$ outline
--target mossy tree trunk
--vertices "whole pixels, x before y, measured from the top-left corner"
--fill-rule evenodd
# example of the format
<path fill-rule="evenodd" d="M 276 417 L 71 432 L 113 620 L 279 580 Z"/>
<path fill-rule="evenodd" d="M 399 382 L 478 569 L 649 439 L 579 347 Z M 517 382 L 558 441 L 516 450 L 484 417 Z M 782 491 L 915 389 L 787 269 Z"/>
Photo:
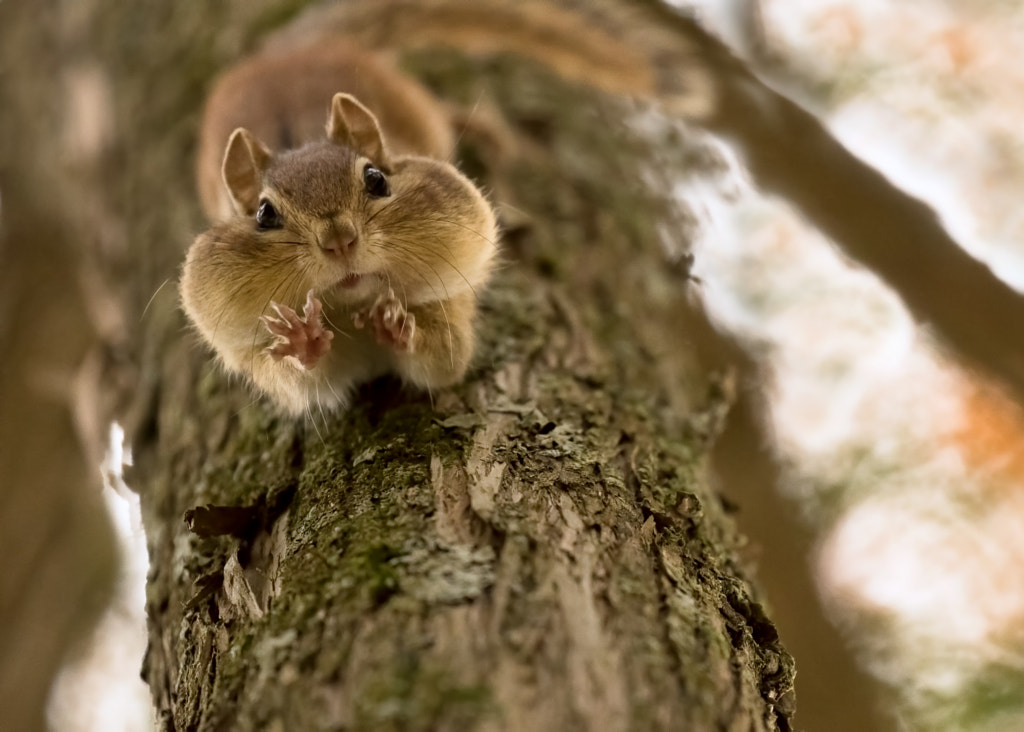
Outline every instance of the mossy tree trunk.
<path fill-rule="evenodd" d="M 463 386 L 426 397 L 386 380 L 365 388 L 347 414 L 311 415 L 302 425 L 277 418 L 224 380 L 186 337 L 159 350 L 164 371 L 151 440 L 136 444 L 134 483 L 145 498 L 155 567 L 149 597 L 153 623 L 147 677 L 172 727 L 280 729 L 773 729 L 785 725 L 792 667 L 734 559 L 735 537 L 703 468 L 724 398 L 694 357 L 685 271 L 668 267 L 656 227 L 667 218 L 663 200 L 638 183 L 649 156 L 624 130 L 623 112 L 536 75 L 503 70 L 510 119 L 544 126 L 543 154 L 511 164 L 493 181 L 521 220 L 505 241 L 506 264 L 484 301 L 477 366 Z M 189 515 L 194 534 L 179 520 L 188 509 L 201 504 L 254 507 L 249 513 L 203 510 Z"/>
<path fill-rule="evenodd" d="M 476 366 L 462 386 L 430 395 L 411 393 L 389 379 L 366 386 L 346 413 L 285 420 L 221 374 L 184 326 L 169 279 L 201 221 L 191 187 L 192 144 L 202 90 L 217 68 L 249 46 L 260 30 L 293 10 L 290 3 L 153 4 L 138 9 L 96 0 L 69 14 L 67 31 L 85 45 L 68 54 L 69 66 L 89 56 L 109 97 L 114 136 L 76 170 L 76 209 L 88 224 L 84 244 L 93 260 L 118 266 L 96 289 L 122 313 L 123 333 L 106 337 L 97 384 L 127 426 L 136 460 L 127 480 L 141 494 L 152 565 L 147 592 L 151 642 L 144 670 L 165 729 L 788 729 L 794 669 L 736 557 L 738 538 L 706 471 L 707 454 L 727 406 L 731 382 L 717 367 L 725 350 L 693 303 L 684 255 L 687 215 L 654 184 L 714 167 L 714 155 L 672 124 L 639 136 L 625 122 L 633 110 L 567 86 L 535 69 L 510 62 L 471 64 L 451 54 L 420 54 L 408 64 L 440 91 L 472 106 L 484 78 L 517 144 L 500 156 L 486 143 L 464 149 L 470 171 L 496 193 L 506 225 L 504 265 L 483 300 Z"/>

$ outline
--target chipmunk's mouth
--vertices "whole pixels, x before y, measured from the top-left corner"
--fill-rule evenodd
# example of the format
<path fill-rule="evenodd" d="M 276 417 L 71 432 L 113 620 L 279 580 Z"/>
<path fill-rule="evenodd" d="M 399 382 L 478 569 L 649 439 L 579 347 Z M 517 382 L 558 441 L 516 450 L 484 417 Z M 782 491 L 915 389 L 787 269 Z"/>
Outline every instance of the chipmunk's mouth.
<path fill-rule="evenodd" d="M 351 289 L 355 287 L 363 281 L 364 277 L 365 276 L 353 273 L 343 278 L 336 283 L 336 287 L 344 289 Z"/>
<path fill-rule="evenodd" d="M 381 275 L 377 273 L 351 273 L 333 282 L 335 283 L 330 288 L 340 300 L 349 303 L 362 300 L 371 295 L 377 288 Z"/>

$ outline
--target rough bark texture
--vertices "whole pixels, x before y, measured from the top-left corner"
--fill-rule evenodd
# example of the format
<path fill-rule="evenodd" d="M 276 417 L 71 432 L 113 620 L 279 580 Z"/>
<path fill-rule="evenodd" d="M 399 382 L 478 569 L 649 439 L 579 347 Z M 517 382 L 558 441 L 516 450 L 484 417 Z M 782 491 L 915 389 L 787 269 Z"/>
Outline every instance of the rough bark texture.
<path fill-rule="evenodd" d="M 649 151 L 624 131 L 623 112 L 536 74 L 498 67 L 510 119 L 532 128 L 543 149 L 501 171 L 506 204 L 528 218 L 506 236 L 506 266 L 485 298 L 477 368 L 462 387 L 426 398 L 386 381 L 369 386 L 343 416 L 316 415 L 303 426 L 279 419 L 223 379 L 185 339 L 168 346 L 153 440 L 141 451 L 135 477 L 153 524 L 152 647 L 146 675 L 174 728 L 395 729 L 772 729 L 786 725 L 793 667 L 733 558 L 736 538 L 703 467 L 725 400 L 693 354 L 685 272 L 668 266 L 657 228 L 669 215 L 663 200 L 637 183 Z M 177 518 L 195 505 L 256 505 L 238 539 L 191 536 Z M 431 63 L 434 80 L 461 79 L 465 68 L 449 59 Z M 204 527 L 238 517 L 215 509 L 189 516 Z M 700 149 L 678 137 L 676 161 L 700 159 Z"/>
<path fill-rule="evenodd" d="M 148 589 L 151 643 L 144 672 L 166 729 L 788 729 L 794 669 L 734 555 L 740 540 L 709 482 L 705 460 L 728 400 L 729 381 L 712 370 L 721 349 L 689 297 L 685 259 L 666 255 L 664 230 L 684 238 L 687 216 L 662 198 L 657 183 L 686 168 L 701 172 L 715 159 L 684 131 L 666 125 L 653 143 L 627 132 L 626 109 L 560 83 L 527 65 L 506 62 L 470 65 L 451 54 L 424 54 L 409 62 L 437 88 L 472 107 L 483 73 L 519 142 L 518 153 L 500 158 L 487 144 L 465 149 L 470 171 L 497 191 L 506 223 L 505 265 L 484 300 L 477 365 L 463 386 L 427 397 L 386 380 L 367 386 L 347 413 L 296 422 L 280 418 L 219 372 L 184 327 L 169 279 L 201 222 L 190 180 L 196 113 L 211 75 L 294 9 L 294 3 L 146 4 L 143 8 L 93 0 L 61 15 L 68 68 L 94 72 L 110 103 L 114 135 L 85 152 L 71 182 L 86 260 L 103 263 L 92 298 L 112 303 L 91 394 L 122 395 L 122 405 L 106 408 L 126 421 L 137 461 L 128 481 L 142 497 L 152 565 Z"/>

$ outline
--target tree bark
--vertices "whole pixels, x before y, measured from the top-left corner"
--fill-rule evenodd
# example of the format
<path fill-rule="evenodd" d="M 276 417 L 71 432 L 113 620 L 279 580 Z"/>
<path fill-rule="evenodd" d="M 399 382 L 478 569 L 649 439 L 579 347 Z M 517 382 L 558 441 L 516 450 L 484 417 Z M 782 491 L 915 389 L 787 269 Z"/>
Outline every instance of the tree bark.
<path fill-rule="evenodd" d="M 485 165 L 486 149 L 473 157 L 520 223 L 505 238 L 506 265 L 484 299 L 476 367 L 463 385 L 428 396 L 412 394 L 388 379 L 368 386 L 344 415 L 314 415 L 302 425 L 278 418 L 224 379 L 169 318 L 174 334 L 161 349 L 162 386 L 154 404 L 152 440 L 137 440 L 133 475 L 152 527 L 151 648 L 146 673 L 168 726 L 175 728 L 322 729 L 786 729 L 794 669 L 736 560 L 737 537 L 704 470 L 708 450 L 726 406 L 727 392 L 696 358 L 693 341 L 708 328 L 687 298 L 688 274 L 666 260 L 657 227 L 673 225 L 664 196 L 639 184 L 639 169 L 654 165 L 650 144 L 626 131 L 625 110 L 537 73 L 499 64 L 492 69 L 506 118 L 533 133 L 520 144 L 535 151 L 498 170 Z M 463 79 L 474 68 L 444 54 L 418 58 L 435 84 Z M 708 151 L 680 135 L 674 162 L 700 160 Z"/>
<path fill-rule="evenodd" d="M 63 12 L 67 70 L 94 63 L 115 134 L 84 155 L 69 174 L 68 219 L 79 223 L 92 300 L 110 305 L 89 390 L 110 402 L 91 414 L 117 413 L 127 428 L 136 461 L 127 481 L 141 495 L 152 564 L 147 592 L 150 646 L 144 670 L 165 729 L 789 729 L 794 669 L 736 556 L 740 539 L 709 479 L 706 460 L 733 388 L 721 367 L 728 352 L 692 301 L 684 251 L 689 214 L 666 195 L 675 174 L 701 175 L 716 167 L 713 153 L 689 132 L 663 122 L 642 136 L 625 121 L 635 110 L 565 84 L 526 64 L 467 61 L 452 53 L 420 53 L 406 62 L 434 87 L 472 108 L 483 77 L 508 125 L 515 149 L 501 156 L 486 142 L 465 141 L 466 168 L 497 193 L 505 223 L 504 266 L 483 301 L 476 366 L 462 386 L 430 395 L 411 393 L 389 379 L 366 386 L 346 413 L 285 420 L 221 374 L 187 331 L 173 291 L 176 266 L 201 222 L 190 180 L 195 121 L 204 87 L 216 71 L 294 9 L 295 3 L 147 4 L 143 7 L 91 0 Z M 102 420 L 84 426 L 95 444 Z"/>

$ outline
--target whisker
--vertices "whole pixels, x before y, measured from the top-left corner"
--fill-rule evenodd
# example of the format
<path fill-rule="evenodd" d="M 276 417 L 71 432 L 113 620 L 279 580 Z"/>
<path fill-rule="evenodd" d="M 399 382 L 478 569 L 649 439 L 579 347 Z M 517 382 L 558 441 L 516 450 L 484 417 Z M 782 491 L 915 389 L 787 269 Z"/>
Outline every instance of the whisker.
<path fill-rule="evenodd" d="M 317 435 L 320 440 L 322 445 L 326 446 L 326 443 L 320 430 L 316 423 L 316 421 L 311 412 L 309 405 L 308 404 L 305 411 L 307 420 L 312 426 Z"/>
<path fill-rule="evenodd" d="M 438 280 L 445 289 L 445 296 L 449 297 L 444 280 L 438 272 L 422 252 L 422 247 L 416 242 L 399 237 L 393 237 L 390 242 L 393 246 L 396 243 L 403 245 L 396 248 L 407 253 L 425 266 L 429 267 L 434 273 Z M 466 284 L 472 293 L 477 296 L 476 288 L 473 284 L 453 262 L 443 256 L 438 255 Z"/>
<path fill-rule="evenodd" d="M 140 314 L 139 323 L 143 320 L 150 307 L 162 289 L 171 281 L 169 277 L 163 281 L 163 282 L 156 290 L 150 298 L 145 307 L 141 315 Z"/>
<path fill-rule="evenodd" d="M 479 238 L 487 242 L 496 247 L 499 246 L 498 241 L 482 234 L 482 233 L 467 225 L 454 220 L 443 218 L 437 218 L 419 217 L 413 221 L 404 222 L 400 225 L 409 226 L 413 226 L 418 222 L 442 223 L 457 227 L 473 234 Z"/>
<path fill-rule="evenodd" d="M 243 406 L 232 415 L 232 419 L 239 417 L 244 411 L 252 407 L 260 401 L 261 397 L 257 395 L 253 399 Z"/>
<path fill-rule="evenodd" d="M 448 163 L 453 163 L 456 152 L 470 126 L 470 122 L 478 109 L 485 91 L 481 89 L 476 101 L 468 114 L 465 118 L 459 132 L 450 149 L 448 154 L 445 159 Z"/>
<path fill-rule="evenodd" d="M 242 292 L 247 288 L 253 286 L 251 280 L 244 279 L 240 279 L 238 283 L 229 294 L 229 301 L 239 300 Z M 287 267 L 298 259 L 298 255 L 293 255 L 285 260 L 276 260 L 268 264 L 263 264 L 261 269 L 268 270 L 274 270 Z M 212 340 L 216 340 L 216 335 L 223 320 L 231 309 L 225 308 L 221 313 L 217 321 L 214 326 Z"/>
<path fill-rule="evenodd" d="M 399 254 L 405 254 L 417 263 L 432 270 L 438 281 L 445 290 L 446 299 L 449 295 L 440 274 L 429 260 L 420 252 L 418 247 L 401 239 L 395 239 L 391 242 L 393 250 Z M 435 298 L 440 299 L 440 295 L 429 279 L 422 273 L 418 267 L 409 265 L 409 270 L 418 277 L 424 281 L 434 294 Z M 390 285 L 390 273 L 388 273 L 389 287 Z"/>
<path fill-rule="evenodd" d="M 432 265 L 417 252 L 406 246 L 398 246 L 398 251 L 408 254 L 433 270 L 445 292 L 445 298 L 438 297 L 438 293 L 429 279 L 415 267 L 409 268 L 423 280 L 435 295 L 436 301 L 444 317 L 448 333 L 448 339 L 450 359 L 453 370 L 455 365 L 454 356 L 454 337 L 451 322 L 444 304 L 445 300 L 450 300 L 450 296 L 442 279 Z M 406 297 L 406 310 L 408 301 L 403 282 L 403 293 Z"/>
<path fill-rule="evenodd" d="M 323 407 L 323 402 L 320 396 L 320 383 L 318 380 L 316 383 L 316 399 L 317 405 L 320 415 L 323 420 L 325 431 L 327 426 L 327 418 L 324 412 Z"/>
<path fill-rule="evenodd" d="M 399 226 L 386 232 L 389 242 L 401 241 L 419 250 L 423 250 L 422 240 L 415 238 L 418 230 L 403 226 Z M 454 262 L 439 252 L 435 251 L 435 254 L 458 274 L 472 291 L 477 295 L 474 285 Z M 444 240 L 437 241 L 447 250 L 449 254 L 453 254 L 451 248 Z M 451 223 L 434 218 L 434 222 Z M 410 234 L 414 238 L 406 238 L 401 234 Z"/>
<path fill-rule="evenodd" d="M 348 332 L 339 328 L 331 319 L 327 311 L 326 306 L 329 306 L 333 308 L 333 303 L 325 303 L 325 307 L 322 311 L 322 316 L 327 323 L 332 327 L 335 333 L 351 340 L 354 337 Z"/>
<path fill-rule="evenodd" d="M 404 310 L 408 313 L 408 297 L 404 282 L 401 283 L 402 298 L 401 303 Z M 404 334 L 407 321 L 403 321 L 402 328 L 400 332 L 400 336 Z"/>
<path fill-rule="evenodd" d="M 376 217 L 402 202 L 403 202 L 408 193 L 399 193 L 394 195 L 379 209 L 366 218 L 365 224 L 368 224 L 373 221 Z"/>
<path fill-rule="evenodd" d="M 324 382 L 324 383 L 332 393 L 337 400 L 340 405 L 344 400 L 342 399 L 329 380 Z"/>
<path fill-rule="evenodd" d="M 274 303 L 277 293 L 286 285 L 290 285 L 299 279 L 305 272 L 303 266 L 288 273 L 279 283 L 269 295 L 264 305 L 259 312 L 261 316 L 265 312 L 273 301 Z M 259 338 L 262 321 L 257 317 L 254 324 L 252 341 L 250 347 L 250 372 L 255 371 L 255 361 L 257 348 L 256 345 Z"/>
<path fill-rule="evenodd" d="M 455 367 L 454 352 L 454 338 L 449 317 L 443 303 L 439 301 L 438 303 L 444 316 L 448 332 L 448 339 L 450 359 L 450 363 L 453 371 Z M 431 403 L 433 404 L 432 398 Z"/>
<path fill-rule="evenodd" d="M 436 298 L 441 299 L 440 295 L 431 280 L 427 278 L 421 270 L 424 268 L 429 269 L 434 276 L 437 284 L 441 287 L 444 294 L 444 299 L 450 299 L 450 294 L 444 279 L 441 274 L 429 258 L 419 251 L 415 246 L 402 243 L 397 249 L 399 253 L 406 254 L 412 260 L 418 263 L 421 267 L 409 267 L 412 271 L 430 287 Z"/>

